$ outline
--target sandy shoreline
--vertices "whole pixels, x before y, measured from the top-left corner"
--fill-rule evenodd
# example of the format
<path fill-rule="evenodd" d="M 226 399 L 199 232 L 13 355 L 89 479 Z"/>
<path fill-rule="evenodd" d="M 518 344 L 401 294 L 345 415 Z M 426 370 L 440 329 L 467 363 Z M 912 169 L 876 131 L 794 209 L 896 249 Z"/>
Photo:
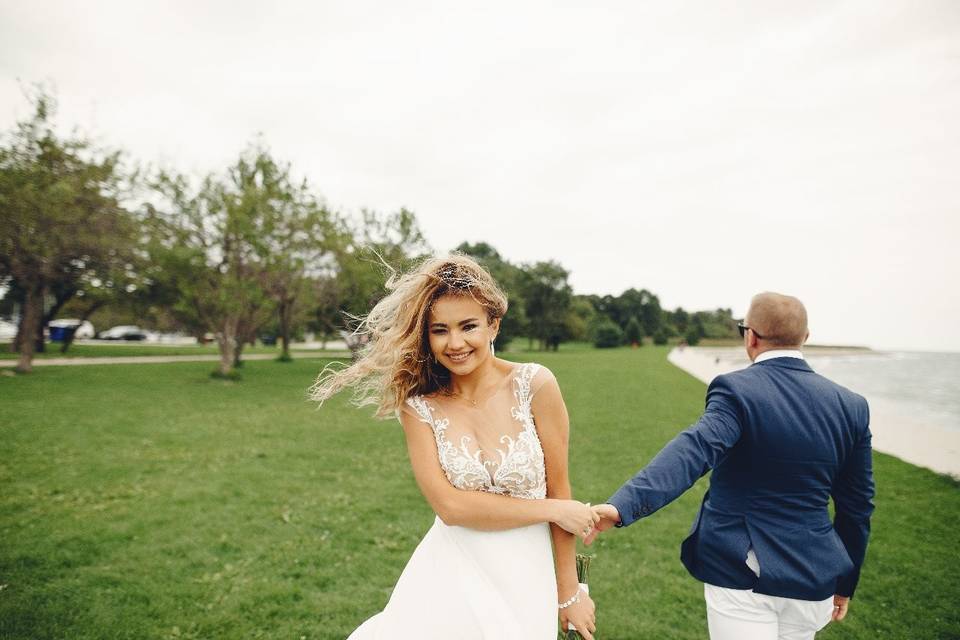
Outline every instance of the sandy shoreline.
<path fill-rule="evenodd" d="M 897 457 L 909 463 L 928 468 L 937 472 L 960 477 L 960 431 L 952 431 L 935 425 L 925 424 L 904 413 L 892 402 L 866 396 L 871 408 L 871 427 L 874 449 Z M 671 363 L 707 384 L 716 376 L 743 368 L 749 364 L 745 355 L 736 349 L 717 347 L 674 348 L 667 357 Z"/>

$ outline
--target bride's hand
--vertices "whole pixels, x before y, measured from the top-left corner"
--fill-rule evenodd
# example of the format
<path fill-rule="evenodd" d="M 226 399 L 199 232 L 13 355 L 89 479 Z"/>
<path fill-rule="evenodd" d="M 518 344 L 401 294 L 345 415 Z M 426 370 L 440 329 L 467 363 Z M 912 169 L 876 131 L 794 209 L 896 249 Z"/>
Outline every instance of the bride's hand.
<path fill-rule="evenodd" d="M 570 624 L 580 633 L 584 640 L 593 640 L 593 634 L 596 630 L 595 613 L 595 604 L 586 592 L 581 591 L 579 595 L 579 601 L 559 611 L 559 615 L 561 628 L 565 636 Z"/>
<path fill-rule="evenodd" d="M 579 537 L 584 538 L 590 534 L 599 518 L 590 507 L 589 503 L 585 504 L 575 500 L 556 500 L 556 513 L 552 521 L 566 531 Z"/>

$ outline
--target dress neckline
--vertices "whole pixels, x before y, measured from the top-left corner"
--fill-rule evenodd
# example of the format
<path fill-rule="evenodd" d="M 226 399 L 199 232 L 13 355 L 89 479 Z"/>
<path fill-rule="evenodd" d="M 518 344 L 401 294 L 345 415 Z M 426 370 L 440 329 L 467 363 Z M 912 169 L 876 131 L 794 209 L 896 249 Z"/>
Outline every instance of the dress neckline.
<path fill-rule="evenodd" d="M 473 401 L 452 392 L 438 391 L 422 397 L 426 399 L 435 401 L 438 398 L 458 399 L 463 400 L 462 406 L 473 409 L 477 409 L 481 410 L 485 409 L 490 400 L 497 396 L 504 388 L 516 380 L 521 370 L 525 363 L 511 363 L 511 369 L 502 379 L 492 386 L 483 398 Z"/>

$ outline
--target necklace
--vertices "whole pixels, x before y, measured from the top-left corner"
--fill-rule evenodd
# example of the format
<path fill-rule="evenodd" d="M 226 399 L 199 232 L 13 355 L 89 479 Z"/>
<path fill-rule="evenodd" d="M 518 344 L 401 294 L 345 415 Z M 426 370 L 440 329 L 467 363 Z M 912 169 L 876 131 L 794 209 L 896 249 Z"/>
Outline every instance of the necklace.
<path fill-rule="evenodd" d="M 464 396 L 458 392 L 451 391 L 450 395 L 461 399 L 469 403 L 474 407 L 478 407 L 478 401 L 474 399 Z"/>
<path fill-rule="evenodd" d="M 486 392 L 497 389 L 500 384 L 499 382 L 490 386 L 482 393 L 478 392 L 476 395 L 476 399 L 467 397 L 457 391 L 451 390 L 449 395 L 459 398 L 469 403 L 473 408 L 479 408 L 480 402 L 479 398 L 490 399 L 486 396 Z"/>
<path fill-rule="evenodd" d="M 511 371 L 507 376 L 493 384 L 486 387 L 483 391 L 476 394 L 476 399 L 466 397 L 461 393 L 452 389 L 447 393 L 451 396 L 459 398 L 470 404 L 473 408 L 479 408 L 481 398 L 485 402 L 491 398 L 505 381 L 510 379 L 513 375 Z M 495 392 L 488 397 L 486 393 L 491 391 Z"/>

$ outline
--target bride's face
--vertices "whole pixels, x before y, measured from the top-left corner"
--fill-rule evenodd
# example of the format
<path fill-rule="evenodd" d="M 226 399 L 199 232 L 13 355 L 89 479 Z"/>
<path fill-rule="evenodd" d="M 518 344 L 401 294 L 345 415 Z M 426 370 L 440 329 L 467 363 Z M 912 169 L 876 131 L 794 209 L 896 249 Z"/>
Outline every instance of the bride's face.
<path fill-rule="evenodd" d="M 499 319 L 489 323 L 486 310 L 477 302 L 469 296 L 448 296 L 440 297 L 433 305 L 428 320 L 429 345 L 435 359 L 455 375 L 468 375 L 491 356 L 490 343 L 495 338 L 499 325 Z"/>

